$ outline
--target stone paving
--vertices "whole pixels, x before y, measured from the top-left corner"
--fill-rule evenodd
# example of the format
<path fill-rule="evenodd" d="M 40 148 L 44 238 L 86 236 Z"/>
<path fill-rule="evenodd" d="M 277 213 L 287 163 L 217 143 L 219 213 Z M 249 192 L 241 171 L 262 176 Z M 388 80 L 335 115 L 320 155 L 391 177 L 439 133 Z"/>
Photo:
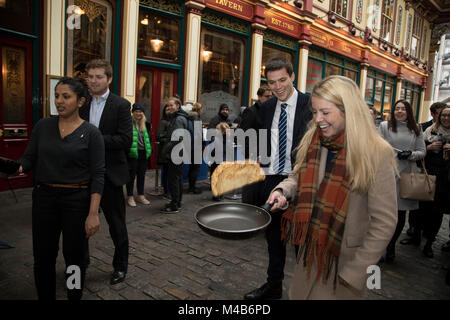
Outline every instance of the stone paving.
<path fill-rule="evenodd" d="M 221 239 L 205 233 L 199 228 L 194 219 L 194 214 L 199 208 L 212 203 L 208 184 L 200 181 L 199 185 L 203 192 L 199 195 L 183 194 L 183 208 L 178 214 L 164 214 L 159 212 L 166 202 L 162 197 L 146 194 L 152 204 L 133 208 L 127 207 L 127 221 L 130 243 L 129 269 L 125 282 L 113 286 L 109 285 L 109 278 L 112 271 L 113 246 L 104 217 L 100 214 L 101 226 L 99 231 L 90 241 L 91 264 L 88 269 L 83 299 L 88 300 L 240 300 L 245 293 L 265 282 L 265 275 L 268 261 L 266 243 L 262 232 L 251 239 L 237 240 Z M 450 299 L 450 287 L 445 285 L 445 275 L 450 264 L 450 254 L 442 252 L 439 247 L 448 240 L 449 215 L 446 215 L 434 248 L 435 258 L 427 259 L 417 247 L 398 245 L 396 261 L 392 264 L 381 264 L 381 289 L 368 291 L 368 300 L 415 299 Z M 31 229 L 31 189 L 15 190 L 19 200 L 18 204 L 10 191 L 0 193 L 0 239 L 14 245 L 13 249 L 0 249 L 0 300 L 18 300 L 36 299 L 34 284 Z M 57 299 L 65 299 L 64 263 L 61 251 L 57 261 Z M 294 263 L 294 250 L 289 246 L 286 263 L 283 299 L 287 299 L 287 293 L 291 280 Z M 146 192 L 154 191 L 154 171 L 148 171 L 146 181 Z"/>

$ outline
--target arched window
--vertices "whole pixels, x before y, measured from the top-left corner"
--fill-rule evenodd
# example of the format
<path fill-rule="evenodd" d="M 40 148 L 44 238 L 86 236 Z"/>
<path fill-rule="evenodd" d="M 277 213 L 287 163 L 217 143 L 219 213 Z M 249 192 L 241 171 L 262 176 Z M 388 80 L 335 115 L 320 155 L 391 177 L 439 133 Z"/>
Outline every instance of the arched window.
<path fill-rule="evenodd" d="M 66 64 L 67 76 L 84 76 L 85 67 L 88 62 L 93 59 L 105 59 L 111 62 L 112 32 L 112 26 L 113 8 L 109 2 L 105 0 L 69 0 L 67 10 L 67 18 L 73 15 L 78 15 L 80 20 L 80 24 L 67 29 L 66 45 L 67 59 Z"/>

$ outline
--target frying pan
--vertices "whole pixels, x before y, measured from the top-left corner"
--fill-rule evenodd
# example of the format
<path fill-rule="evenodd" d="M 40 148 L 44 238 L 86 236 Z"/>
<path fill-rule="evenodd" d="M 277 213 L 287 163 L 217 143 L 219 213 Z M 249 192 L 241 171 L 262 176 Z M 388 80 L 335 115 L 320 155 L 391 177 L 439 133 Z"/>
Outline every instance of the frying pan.
<path fill-rule="evenodd" d="M 243 203 L 228 202 L 224 202 L 206 206 L 198 210 L 195 214 L 195 219 L 202 230 L 211 235 L 222 238 L 231 239 L 242 239 L 252 237 L 267 227 L 271 221 L 270 208 L 276 203 L 269 204 L 267 203 L 261 207 Z"/>

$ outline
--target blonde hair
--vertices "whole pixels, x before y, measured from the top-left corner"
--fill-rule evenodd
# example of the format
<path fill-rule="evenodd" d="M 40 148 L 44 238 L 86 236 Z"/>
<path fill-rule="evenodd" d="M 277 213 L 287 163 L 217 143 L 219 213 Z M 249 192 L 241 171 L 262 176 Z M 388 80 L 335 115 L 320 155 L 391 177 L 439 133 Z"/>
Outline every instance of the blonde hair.
<path fill-rule="evenodd" d="M 222 133 L 223 134 L 225 134 L 229 132 L 230 126 L 225 122 L 220 122 L 216 127 L 216 129 Z"/>
<path fill-rule="evenodd" d="M 200 116 L 202 114 L 203 108 L 201 103 L 197 102 L 193 104 L 192 110 L 193 112 L 197 112 Z"/>
<path fill-rule="evenodd" d="M 358 87 L 354 81 L 344 76 L 329 76 L 316 84 L 312 90 L 311 97 L 315 97 L 326 100 L 336 105 L 345 115 L 345 138 L 347 151 L 346 158 L 346 171 L 350 178 L 351 186 L 351 190 L 366 193 L 374 182 L 375 178 L 376 172 L 380 165 L 391 165 L 380 161 L 389 156 L 395 171 L 397 166 L 392 147 L 381 137 L 376 128 L 372 117 L 362 96 Z M 297 148 L 297 154 L 294 172 L 299 172 L 301 165 L 305 159 L 310 144 L 316 130 L 316 126 L 313 119 L 308 126 L 309 128 Z"/>
<path fill-rule="evenodd" d="M 144 130 L 147 130 L 146 125 L 146 117 L 144 113 L 142 113 L 142 118 L 140 120 L 136 120 L 132 115 L 133 121 L 136 125 L 136 127 L 140 130 L 138 131 L 144 132 Z M 132 114 L 133 116 L 133 113 Z"/>

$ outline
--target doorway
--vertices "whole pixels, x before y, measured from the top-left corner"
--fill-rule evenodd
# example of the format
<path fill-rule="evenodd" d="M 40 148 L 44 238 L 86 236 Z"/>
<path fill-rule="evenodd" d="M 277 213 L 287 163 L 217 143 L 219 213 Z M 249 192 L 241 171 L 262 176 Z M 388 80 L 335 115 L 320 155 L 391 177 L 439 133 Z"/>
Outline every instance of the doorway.
<path fill-rule="evenodd" d="M 24 41 L 0 37 L 0 63 L 2 71 L 0 75 L 0 156 L 16 160 L 22 156 L 28 144 L 32 128 L 32 52 L 32 46 L 31 42 Z M 32 172 L 28 173 L 18 176 L 9 177 L 5 179 L 0 179 L 0 191 L 8 190 L 10 186 L 14 188 L 32 187 L 33 182 Z"/>
<path fill-rule="evenodd" d="M 156 168 L 156 155 L 157 147 L 155 135 L 160 121 L 164 105 L 168 98 L 177 93 L 177 81 L 178 71 L 174 71 L 169 69 L 164 69 L 138 65 L 137 72 L 136 102 L 141 103 L 145 109 L 145 115 L 147 119 L 151 124 L 152 138 L 152 143 L 151 168 Z"/>

